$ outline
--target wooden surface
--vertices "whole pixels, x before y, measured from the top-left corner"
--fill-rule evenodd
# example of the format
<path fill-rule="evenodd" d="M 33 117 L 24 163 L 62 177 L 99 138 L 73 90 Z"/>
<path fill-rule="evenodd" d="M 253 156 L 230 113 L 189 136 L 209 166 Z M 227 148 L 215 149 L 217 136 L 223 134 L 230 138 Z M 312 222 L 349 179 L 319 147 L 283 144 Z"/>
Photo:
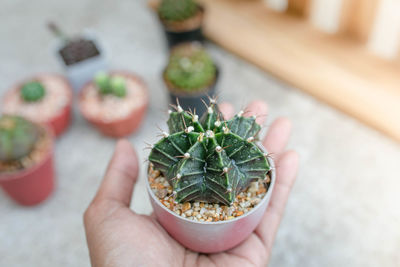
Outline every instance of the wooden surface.
<path fill-rule="evenodd" d="M 288 4 L 287 11 L 290 15 L 291 14 L 301 17 L 305 17 L 308 16 L 310 10 L 311 0 L 288 0 Z"/>
<path fill-rule="evenodd" d="M 400 69 L 398 65 L 380 59 L 371 55 L 356 42 L 324 34 L 310 27 L 306 21 L 284 14 L 279 14 L 267 9 L 261 1 L 202 0 L 207 10 L 204 28 L 207 37 L 223 47 L 298 88 L 378 129 L 399 141 L 400 141 Z"/>
<path fill-rule="evenodd" d="M 343 4 L 340 29 L 340 32 L 355 39 L 363 42 L 367 41 L 373 26 L 378 8 L 380 0 L 343 0 Z"/>

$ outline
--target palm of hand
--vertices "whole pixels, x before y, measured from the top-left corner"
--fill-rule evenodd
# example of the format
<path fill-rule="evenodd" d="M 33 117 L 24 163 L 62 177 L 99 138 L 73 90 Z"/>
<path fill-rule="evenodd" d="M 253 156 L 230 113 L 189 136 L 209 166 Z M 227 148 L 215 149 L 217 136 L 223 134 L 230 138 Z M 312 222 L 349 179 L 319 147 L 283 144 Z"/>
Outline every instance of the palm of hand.
<path fill-rule="evenodd" d="M 129 207 L 130 201 L 134 184 L 137 178 L 138 166 L 135 152 L 127 141 L 120 141 L 101 186 L 95 198 L 85 213 L 85 227 L 92 265 L 97 266 L 225 266 L 262 266 L 267 264 L 275 235 L 292 185 L 297 171 L 297 155 L 293 152 L 283 152 L 290 132 L 290 123 L 285 119 L 279 119 L 272 124 L 269 132 L 263 142 L 269 151 L 277 155 L 277 180 L 270 204 L 260 224 L 250 237 L 238 246 L 226 252 L 207 255 L 194 252 L 186 249 L 168 235 L 154 217 L 136 214 Z M 256 102 L 249 106 L 249 114 L 265 114 L 267 107 L 261 102 Z M 221 109 L 228 118 L 232 109 L 228 104 L 221 104 Z"/>

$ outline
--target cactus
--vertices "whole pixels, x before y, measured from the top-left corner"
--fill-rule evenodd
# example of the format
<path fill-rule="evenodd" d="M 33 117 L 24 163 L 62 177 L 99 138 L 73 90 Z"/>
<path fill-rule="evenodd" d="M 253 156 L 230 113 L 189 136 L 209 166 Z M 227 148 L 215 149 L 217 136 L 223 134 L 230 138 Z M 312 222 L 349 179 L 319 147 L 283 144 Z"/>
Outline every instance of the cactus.
<path fill-rule="evenodd" d="M 174 112 L 170 111 L 170 116 L 167 122 L 169 129 L 169 133 L 163 132 L 163 138 L 152 147 L 149 158 L 155 169 L 160 171 L 166 178 L 173 188 L 176 202 L 197 201 L 204 201 L 210 203 L 221 203 L 229 206 L 238 194 L 247 188 L 251 182 L 260 179 L 265 179 L 266 175 L 270 169 L 266 154 L 255 144 L 261 127 L 256 122 L 256 117 L 243 117 L 243 112 L 239 112 L 234 118 L 225 121 L 213 99 L 207 111 L 199 120 L 198 116 L 190 112 L 183 111 L 179 104 Z"/>
<path fill-rule="evenodd" d="M 198 7 L 194 0 L 163 0 L 162 1 L 158 9 L 159 14 L 162 19 L 169 21 L 182 21 L 191 17 L 195 15 L 198 10 Z"/>
<path fill-rule="evenodd" d="M 118 97 L 122 98 L 126 96 L 126 83 L 124 78 L 118 76 L 114 77 L 112 77 L 106 73 L 102 72 L 100 72 L 95 75 L 94 79 L 94 83 L 95 83 L 101 95 L 107 95 L 111 94 Z"/>
<path fill-rule="evenodd" d="M 27 102 L 35 102 L 40 100 L 45 96 L 46 92 L 44 87 L 40 82 L 36 81 L 31 81 L 26 83 L 21 87 L 20 92 L 22 99 Z"/>
<path fill-rule="evenodd" d="M 21 117 L 8 115 L 3 115 L 0 119 L 0 160 L 5 162 L 14 161 L 18 160 L 28 155 L 32 150 L 40 135 L 40 128 L 31 122 L 26 120 Z"/>
<path fill-rule="evenodd" d="M 214 63 L 210 56 L 204 48 L 198 45 L 188 44 L 183 44 L 173 49 L 165 72 L 165 77 L 173 86 L 185 91 L 194 91 L 202 89 L 212 83 L 216 75 L 216 68 Z"/>

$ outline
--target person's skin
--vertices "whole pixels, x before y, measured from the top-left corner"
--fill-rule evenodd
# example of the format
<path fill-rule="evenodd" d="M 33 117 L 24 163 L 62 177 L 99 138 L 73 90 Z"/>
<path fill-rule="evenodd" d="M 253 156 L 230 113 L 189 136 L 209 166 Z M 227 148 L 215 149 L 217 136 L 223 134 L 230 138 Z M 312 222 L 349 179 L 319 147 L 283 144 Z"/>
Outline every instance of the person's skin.
<path fill-rule="evenodd" d="M 260 223 L 254 232 L 242 243 L 236 247 L 225 252 L 213 254 L 201 254 L 188 250 L 168 235 L 153 215 L 149 216 L 137 214 L 130 209 L 130 204 L 135 183 L 138 177 L 138 161 L 136 153 L 128 141 L 122 139 L 117 143 L 115 151 L 99 189 L 95 197 L 84 214 L 84 223 L 91 262 L 93 267 L 110 266 L 116 267 L 139 266 L 235 266 L 266 266 L 270 257 L 272 248 L 277 230 L 284 212 L 286 203 L 297 173 L 298 165 L 298 156 L 296 152 L 285 150 L 291 130 L 290 121 L 284 118 L 279 118 L 272 123 L 266 136 L 262 142 L 276 162 L 276 182 L 269 205 Z M 260 101 L 254 101 L 249 106 L 246 113 L 247 116 L 261 114 L 257 119 L 260 124 L 264 123 L 267 112 L 267 105 Z M 229 119 L 233 114 L 233 107 L 227 103 L 223 103 L 219 106 L 225 117 Z"/>

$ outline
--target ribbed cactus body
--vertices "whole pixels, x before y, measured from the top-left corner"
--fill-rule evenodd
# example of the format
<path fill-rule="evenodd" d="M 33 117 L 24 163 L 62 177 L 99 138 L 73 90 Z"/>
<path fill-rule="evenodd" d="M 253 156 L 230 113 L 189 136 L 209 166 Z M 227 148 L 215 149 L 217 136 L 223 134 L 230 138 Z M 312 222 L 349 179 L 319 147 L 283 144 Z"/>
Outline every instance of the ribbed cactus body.
<path fill-rule="evenodd" d="M 34 124 L 22 118 L 17 116 L 3 115 L 0 119 L 0 160 L 5 162 L 18 160 L 23 157 L 29 155 L 38 139 L 40 135 L 40 129 Z"/>
<path fill-rule="evenodd" d="M 155 169 L 161 171 L 173 188 L 177 202 L 196 201 L 203 201 L 211 203 L 221 203 L 228 205 L 233 202 L 237 194 L 246 189 L 251 182 L 259 178 L 264 179 L 270 168 L 266 156 L 254 142 L 257 138 L 260 128 L 254 117 L 243 117 L 240 113 L 230 120 L 225 122 L 215 103 L 211 105 L 199 121 L 197 116 L 184 111 L 178 106 L 177 111 L 171 113 L 168 122 L 169 134 L 165 133 L 163 138 L 153 146 L 149 158 Z"/>

